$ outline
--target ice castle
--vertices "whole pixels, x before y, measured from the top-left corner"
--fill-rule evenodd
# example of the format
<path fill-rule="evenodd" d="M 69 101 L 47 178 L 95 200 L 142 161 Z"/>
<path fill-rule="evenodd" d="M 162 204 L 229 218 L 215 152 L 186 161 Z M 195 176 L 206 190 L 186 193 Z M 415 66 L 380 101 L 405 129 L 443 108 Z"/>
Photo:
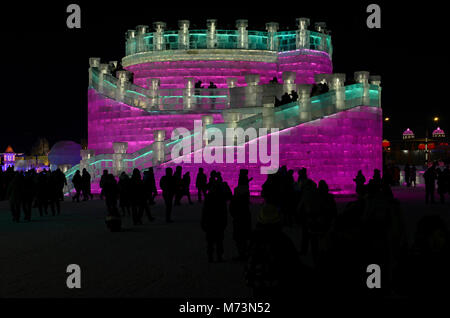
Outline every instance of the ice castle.
<path fill-rule="evenodd" d="M 135 168 L 143 169 L 153 166 L 158 179 L 167 167 L 177 165 L 171 157 L 172 148 L 187 138 L 194 138 L 194 121 L 200 120 L 205 127 L 217 129 L 223 132 L 229 127 L 279 128 L 279 164 L 295 170 L 306 167 L 310 178 L 317 181 L 325 179 L 335 193 L 354 193 L 353 179 L 359 169 L 367 176 L 371 176 L 375 168 L 382 169 L 382 111 L 380 105 L 380 78 L 363 71 L 354 73 L 354 84 L 345 85 L 345 74 L 333 74 L 331 37 L 324 22 L 315 23 L 314 31 L 310 30 L 310 19 L 298 18 L 296 30 L 282 31 L 276 22 L 267 23 L 265 32 L 248 30 L 248 20 L 237 20 L 235 30 L 220 30 L 216 20 L 207 20 L 207 29 L 191 29 L 188 20 L 178 21 L 179 30 L 167 30 L 165 22 L 154 22 L 152 32 L 144 24 L 126 32 L 126 53 L 122 60 L 123 69 L 117 70 L 117 62 L 101 63 L 100 58 L 90 58 L 88 97 L 88 149 L 81 151 L 82 162 L 67 171 L 69 179 L 77 169 L 88 168 L 96 184 L 104 168 L 117 175 L 123 171 L 130 173 Z M 261 162 L 254 163 L 199 163 L 182 164 L 184 172 L 189 171 L 193 181 L 200 166 L 208 173 L 212 170 L 219 170 L 232 187 L 236 186 L 239 169 L 246 168 L 254 179 L 251 183 L 251 191 L 258 192 L 267 176 L 260 173 Z M 284 93 L 295 90 L 299 100 L 274 108 L 275 97 L 279 99 Z M 311 97 L 312 85 L 319 82 L 328 84 L 329 92 Z M 193 132 L 187 137 L 173 140 L 170 134 L 179 127 L 185 127 Z M 247 138 L 243 144 L 234 144 L 247 152 L 255 138 Z M 204 136 L 200 151 L 210 147 L 208 138 Z M 195 85 L 199 80 L 203 83 L 202 89 Z M 210 82 L 216 85 L 209 88 Z"/>

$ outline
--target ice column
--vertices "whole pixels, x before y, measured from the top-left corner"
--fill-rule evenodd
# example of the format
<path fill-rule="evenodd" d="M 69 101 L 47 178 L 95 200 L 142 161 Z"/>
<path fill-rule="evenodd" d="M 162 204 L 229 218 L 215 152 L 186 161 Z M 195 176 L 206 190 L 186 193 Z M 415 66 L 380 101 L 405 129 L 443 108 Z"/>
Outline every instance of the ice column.
<path fill-rule="evenodd" d="M 81 160 L 80 163 L 80 171 L 81 173 L 84 168 L 87 169 L 91 174 L 90 168 L 88 163 L 89 159 L 93 158 L 95 155 L 95 150 L 87 149 L 83 149 L 81 150 L 80 151 Z"/>
<path fill-rule="evenodd" d="M 311 120 L 312 119 L 311 112 L 311 103 L 310 96 L 312 84 L 300 84 L 297 86 L 298 94 L 299 114 L 300 122 L 306 122 Z"/>
<path fill-rule="evenodd" d="M 378 107 L 381 107 L 381 76 L 377 75 L 371 75 L 373 76 L 369 76 L 369 78 L 370 84 L 379 86 L 378 87 Z"/>
<path fill-rule="evenodd" d="M 194 105 L 194 95 L 195 91 L 194 87 L 195 83 L 195 79 L 191 77 L 187 77 L 189 78 L 185 78 L 185 87 L 183 91 L 183 108 L 186 109 L 192 109 Z"/>
<path fill-rule="evenodd" d="M 103 93 L 104 83 L 104 75 L 110 73 L 110 68 L 109 64 L 103 63 L 102 62 L 99 66 L 99 76 L 98 91 L 101 93 Z"/>
<path fill-rule="evenodd" d="M 370 105 L 370 97 L 369 93 L 370 89 L 369 80 L 369 72 L 365 71 L 354 72 L 354 79 L 357 83 L 361 84 L 363 88 L 362 101 L 361 100 L 362 105 Z"/>
<path fill-rule="evenodd" d="M 164 34 L 164 30 L 166 26 L 166 23 L 162 22 L 156 22 L 152 24 L 154 25 L 155 32 L 153 32 L 153 50 L 158 51 L 164 50 L 165 48 Z"/>
<path fill-rule="evenodd" d="M 315 24 L 315 28 L 318 33 L 319 33 L 320 39 L 320 43 L 318 49 L 318 50 L 322 51 L 326 51 L 327 46 L 326 41 L 327 35 L 326 37 L 325 31 L 326 33 L 326 23 L 324 22 L 316 22 Z"/>
<path fill-rule="evenodd" d="M 202 131 L 203 141 L 203 145 L 207 145 L 209 141 L 209 139 L 207 135 L 205 133 L 207 126 L 208 125 L 213 124 L 213 116 L 211 115 L 203 115 L 202 118 Z"/>
<path fill-rule="evenodd" d="M 331 75 L 330 76 L 330 81 L 329 90 L 335 92 L 335 98 L 334 103 L 336 106 L 336 110 L 344 110 L 345 108 L 345 87 L 344 87 L 346 76 L 344 73 L 336 73 Z"/>
<path fill-rule="evenodd" d="M 217 43 L 217 37 L 216 33 L 217 21 L 216 19 L 208 19 L 207 22 L 207 47 L 208 49 L 213 48 L 215 48 Z"/>
<path fill-rule="evenodd" d="M 159 102 L 159 95 L 160 79 L 158 78 L 151 78 L 147 80 L 147 86 L 149 90 L 150 104 L 150 108 L 158 106 Z"/>
<path fill-rule="evenodd" d="M 283 93 L 287 92 L 288 93 L 290 94 L 293 89 L 295 92 L 296 88 L 295 80 L 296 78 L 296 72 L 289 71 L 285 71 L 282 73 L 283 87 Z"/>
<path fill-rule="evenodd" d="M 258 74 L 245 74 L 245 80 L 247 84 L 245 88 L 245 106 L 258 106 L 257 103 L 258 92 L 259 88 L 258 84 L 260 80 L 260 75 Z"/>
<path fill-rule="evenodd" d="M 238 127 L 238 123 L 241 119 L 241 113 L 237 112 L 225 112 L 227 113 L 223 113 L 223 117 L 226 124 L 227 124 L 227 128 L 236 128 Z M 236 145 L 237 141 L 237 137 L 233 138 L 232 134 L 227 134 L 225 135 L 226 145 Z"/>
<path fill-rule="evenodd" d="M 147 47 L 146 47 L 144 38 L 146 34 L 148 31 L 148 26 L 144 25 L 138 25 L 136 28 L 136 53 L 143 52 L 147 51 Z"/>
<path fill-rule="evenodd" d="M 268 22 L 270 23 L 266 23 L 266 29 L 268 33 L 267 42 L 267 49 L 271 51 L 277 51 L 278 49 L 278 44 L 276 40 L 275 36 L 278 30 L 279 26 L 279 24 L 275 22 Z"/>
<path fill-rule="evenodd" d="M 178 23 L 179 28 L 178 37 L 178 49 L 189 49 L 189 27 L 190 23 L 189 20 L 179 20 Z"/>
<path fill-rule="evenodd" d="M 136 30 L 128 30 L 126 33 L 126 55 L 136 54 Z"/>
<path fill-rule="evenodd" d="M 154 141 L 152 145 L 153 156 L 152 157 L 152 162 L 153 166 L 157 166 L 165 161 L 165 147 L 164 143 L 165 137 L 165 130 L 154 130 L 153 133 Z"/>
<path fill-rule="evenodd" d="M 89 66 L 90 64 L 89 71 L 89 86 L 92 86 L 93 84 L 92 73 L 92 69 L 94 68 L 98 68 L 100 64 L 100 58 L 94 57 L 90 57 L 89 60 Z"/>
<path fill-rule="evenodd" d="M 126 168 L 124 162 L 124 161 L 128 147 L 128 143 L 126 142 L 113 142 L 113 148 L 114 152 L 113 157 L 113 173 L 115 176 L 119 176 L 121 172 L 125 170 Z"/>
<path fill-rule="evenodd" d="M 299 49 L 309 49 L 310 47 L 310 30 L 309 32 L 308 27 L 310 24 L 310 19 L 306 18 L 297 18 L 296 21 L 298 25 L 298 30 L 296 34 L 296 48 Z"/>
<path fill-rule="evenodd" d="M 116 76 L 118 79 L 117 84 L 116 99 L 119 101 L 123 101 L 125 94 L 126 91 L 128 87 L 129 79 L 129 74 L 130 72 L 125 70 L 121 70 L 116 72 Z"/>
<path fill-rule="evenodd" d="M 274 104 L 275 100 L 273 96 L 268 96 L 263 98 L 263 109 L 262 113 L 263 121 L 263 127 L 267 128 L 268 129 L 275 128 L 274 111 Z"/>
<path fill-rule="evenodd" d="M 236 21 L 236 26 L 238 34 L 238 37 L 237 48 L 242 49 L 248 49 L 248 30 L 246 29 L 248 26 L 248 20 L 242 19 Z"/>

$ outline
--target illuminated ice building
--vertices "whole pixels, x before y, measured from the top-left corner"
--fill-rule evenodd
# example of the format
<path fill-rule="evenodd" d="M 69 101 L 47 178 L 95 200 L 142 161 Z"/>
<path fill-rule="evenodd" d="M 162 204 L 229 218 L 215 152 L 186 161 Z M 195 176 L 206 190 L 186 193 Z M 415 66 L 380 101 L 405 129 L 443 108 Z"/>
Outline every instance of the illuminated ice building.
<path fill-rule="evenodd" d="M 299 18 L 296 30 L 286 31 L 279 30 L 278 23 L 267 23 L 265 32 L 248 30 L 248 20 L 237 20 L 235 30 L 222 30 L 216 20 L 207 20 L 205 30 L 190 29 L 188 20 L 178 21 L 179 30 L 168 30 L 164 22 L 154 22 L 152 30 L 142 25 L 126 33 L 126 53 L 122 60 L 123 69 L 116 70 L 117 62 L 101 63 L 99 58 L 90 58 L 88 98 L 88 149 L 81 151 L 82 162 L 65 172 L 70 178 L 77 169 L 88 168 L 97 184 L 103 170 L 108 169 L 117 175 L 123 170 L 130 174 L 134 168 L 144 169 L 153 166 L 158 179 L 164 172 L 165 168 L 177 166 L 171 155 L 173 148 L 192 141 L 192 150 L 182 153 L 185 159 L 212 148 L 225 159 L 227 149 L 235 148 L 234 163 L 182 162 L 183 173 L 190 171 L 192 189 L 199 166 L 207 173 L 217 169 L 232 188 L 236 186 L 239 169 L 246 168 L 254 179 L 250 184 L 253 193 L 259 191 L 267 176 L 261 173 L 261 166 L 269 165 L 258 156 L 252 159 L 248 158 L 249 149 L 261 140 L 270 140 L 276 134 L 279 140 L 279 165 L 296 170 L 306 166 L 310 178 L 317 181 L 325 179 L 335 193 L 354 193 L 353 179 L 360 169 L 369 178 L 374 170 L 382 167 L 382 112 L 380 106 L 380 78 L 363 71 L 355 73 L 355 84 L 345 85 L 345 74 L 333 74 L 331 38 L 324 23 L 316 23 L 314 31 L 310 30 L 308 18 Z M 215 129 L 223 134 L 225 140 L 226 128 L 269 128 L 267 133 L 259 131 L 257 136 L 248 136 L 243 142 L 237 141 L 226 147 L 215 147 L 217 139 L 194 130 L 194 121 L 203 123 L 203 131 Z M 299 100 L 275 107 L 275 97 L 280 100 L 285 92 L 297 91 Z M 328 85 L 329 90 L 320 94 L 311 94 L 312 86 L 320 82 Z M 238 149 L 245 150 L 246 158 L 244 162 L 236 160 Z M 172 133 L 177 133 L 184 127 L 191 132 L 172 139 Z M 200 138 L 200 146 L 194 149 L 195 137 Z M 207 88 L 212 81 L 217 88 Z M 196 86 L 197 81 L 202 81 L 202 88 Z M 279 128 L 277 133 L 270 128 Z"/>

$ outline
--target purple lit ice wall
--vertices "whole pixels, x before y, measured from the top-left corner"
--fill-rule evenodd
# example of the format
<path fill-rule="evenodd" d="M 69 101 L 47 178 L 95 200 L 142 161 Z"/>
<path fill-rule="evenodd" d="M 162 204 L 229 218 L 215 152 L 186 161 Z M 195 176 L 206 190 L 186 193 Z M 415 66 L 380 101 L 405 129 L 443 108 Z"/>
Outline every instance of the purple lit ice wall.
<path fill-rule="evenodd" d="M 155 113 L 151 113 L 108 98 L 100 94 L 93 89 L 89 89 L 88 94 L 88 148 L 94 150 L 97 154 L 113 153 L 113 142 L 128 142 L 128 153 L 132 153 L 145 147 L 150 145 L 153 141 L 153 131 L 159 129 L 166 131 L 166 138 L 170 138 L 172 130 L 178 127 L 184 127 L 188 129 L 193 129 L 194 125 L 194 120 L 201 120 L 202 116 L 208 114 L 206 113 L 174 114 L 167 111 L 167 114 Z M 213 116 L 214 123 L 219 123 L 223 122 L 221 114 L 215 113 L 214 114 L 208 113 Z"/>
<path fill-rule="evenodd" d="M 354 193 L 355 189 L 353 179 L 360 169 L 368 180 L 373 174 L 373 169 L 382 169 L 382 153 L 381 149 L 382 135 L 382 108 L 360 106 L 324 118 L 289 128 L 279 132 L 279 153 L 280 165 L 286 165 L 288 169 L 294 169 L 297 178 L 297 170 L 303 167 L 307 168 L 309 177 L 317 182 L 322 179 L 326 180 L 331 190 L 336 193 Z M 261 164 L 258 160 L 256 164 L 234 164 L 217 163 L 209 164 L 183 163 L 183 173 L 189 171 L 191 176 L 191 191 L 195 191 L 195 179 L 199 167 L 203 167 L 208 176 L 211 170 L 221 171 L 223 178 L 233 188 L 237 185 L 239 169 L 249 169 L 249 176 L 255 178 L 251 183 L 251 191 L 255 193 L 261 190 L 262 185 L 266 179 L 266 175 L 260 173 Z M 164 174 L 165 167 L 171 167 L 175 170 L 176 163 L 168 162 L 155 169 L 158 180 Z M 246 144 L 246 162 L 248 162 L 248 152 L 250 142 Z M 270 150 L 270 138 L 267 145 Z M 223 155 L 224 159 L 226 152 L 224 149 Z M 194 156 L 190 153 L 191 161 Z"/>
<path fill-rule="evenodd" d="M 214 82 L 218 88 L 227 88 L 226 78 L 232 77 L 237 78 L 237 86 L 246 86 L 245 77 L 246 73 L 260 74 L 260 84 L 266 84 L 275 77 L 282 83 L 282 71 L 293 71 L 297 73 L 296 84 L 314 83 L 314 74 L 319 73 L 332 73 L 332 63 L 327 53 L 316 51 L 296 51 L 282 52 L 278 54 L 278 63 L 259 62 L 249 61 L 226 61 L 214 60 L 151 62 L 132 65 L 125 68 L 134 74 L 134 83 L 140 86 L 147 87 L 147 79 L 152 78 L 160 78 L 161 89 L 174 88 L 183 88 L 185 84 L 185 77 L 192 77 L 203 82 L 203 85 L 207 85 L 211 82 Z"/>

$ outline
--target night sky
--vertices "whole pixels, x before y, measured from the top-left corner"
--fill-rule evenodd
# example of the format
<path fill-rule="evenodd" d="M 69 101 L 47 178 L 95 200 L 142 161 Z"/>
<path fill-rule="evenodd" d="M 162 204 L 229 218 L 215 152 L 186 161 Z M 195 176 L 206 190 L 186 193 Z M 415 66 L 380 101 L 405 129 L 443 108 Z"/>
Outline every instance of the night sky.
<path fill-rule="evenodd" d="M 450 133 L 447 92 L 449 85 L 448 65 L 448 36 L 446 11 L 442 8 L 420 5 L 413 2 L 394 6 L 380 1 L 364 2 L 332 1 L 272 1 L 279 6 L 273 8 L 265 1 L 244 1 L 178 2 L 166 1 L 165 6 L 155 5 L 154 1 L 91 2 L 85 1 L 61 1 L 57 4 L 40 1 L 31 5 L 17 1 L 8 7 L 2 4 L 1 38 L 3 42 L 1 51 L 3 64 L 0 133 L 0 153 L 10 143 L 17 152 L 28 152 L 38 136 L 46 137 L 51 145 L 58 140 L 72 140 L 78 142 L 83 138 L 87 138 L 87 94 L 89 57 L 101 57 L 102 61 L 121 60 L 125 50 L 125 32 L 141 24 L 150 25 L 156 21 L 165 21 L 169 29 L 178 30 L 177 21 L 181 19 L 191 20 L 191 28 L 206 29 L 206 18 L 217 18 L 219 29 L 235 29 L 235 19 L 249 19 L 249 29 L 265 31 L 265 23 L 272 21 L 279 22 L 281 30 L 295 29 L 295 17 L 307 17 L 311 19 L 311 30 L 314 22 L 325 21 L 332 34 L 334 72 L 347 73 L 347 79 L 353 78 L 353 72 L 362 70 L 382 76 L 382 107 L 385 115 L 391 118 L 389 124 L 385 125 L 385 136 L 392 139 L 400 138 L 403 130 L 409 127 L 419 136 L 424 134 L 427 126 L 430 130 L 436 126 L 432 120 L 435 115 L 440 117 L 440 127 Z M 66 6 L 74 2 L 81 6 L 81 29 L 67 29 L 66 24 Z M 366 8 L 369 3 L 378 3 L 381 7 L 381 29 L 368 29 L 366 25 Z"/>

